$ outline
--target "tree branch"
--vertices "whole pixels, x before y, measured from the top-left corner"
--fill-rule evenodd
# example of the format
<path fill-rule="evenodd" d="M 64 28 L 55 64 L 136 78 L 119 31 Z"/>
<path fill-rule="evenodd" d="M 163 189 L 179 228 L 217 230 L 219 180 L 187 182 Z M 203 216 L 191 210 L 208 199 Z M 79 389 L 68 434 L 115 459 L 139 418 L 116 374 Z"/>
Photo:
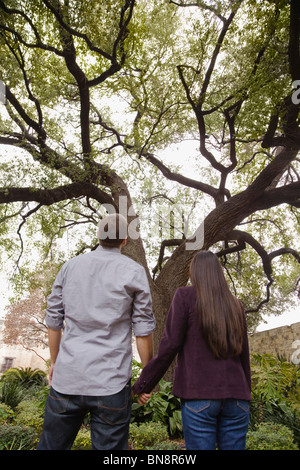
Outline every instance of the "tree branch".
<path fill-rule="evenodd" d="M 70 160 L 68 154 L 66 157 L 62 156 L 44 143 L 41 145 L 35 137 L 31 135 L 24 129 L 24 134 L 12 132 L 10 137 L 0 137 L 0 144 L 4 144 L 14 146 L 25 150 L 30 153 L 33 159 L 48 166 L 49 168 L 58 170 L 61 173 L 75 182 L 82 181 L 83 184 L 90 182 L 95 184 L 99 184 L 113 188 L 115 191 L 124 186 L 124 183 L 114 170 L 110 169 L 107 165 L 102 164 L 92 161 L 87 169 L 83 169 L 79 164 L 76 164 Z"/>
<path fill-rule="evenodd" d="M 227 32 L 236 14 L 237 10 L 232 11 L 228 18 L 224 23 L 223 27 L 218 38 L 210 63 L 205 76 L 198 100 L 197 106 L 197 110 L 199 113 L 202 109 L 203 101 L 208 88 L 212 74 L 214 70 L 217 58 L 219 54 L 224 40 Z"/>
<path fill-rule="evenodd" d="M 77 63 L 76 58 L 76 52 L 73 40 L 73 37 L 71 32 L 72 28 L 69 28 L 63 20 L 63 12 L 58 1 L 58 10 L 56 10 L 50 5 L 48 1 L 43 0 L 46 5 L 54 14 L 60 25 L 60 37 L 63 48 L 66 64 L 69 71 L 75 79 L 78 86 L 80 98 L 80 112 L 81 134 L 82 149 L 84 157 L 84 161 L 89 161 L 91 152 L 90 133 L 89 119 L 90 103 L 89 89 L 87 83 L 87 77 Z"/>
<path fill-rule="evenodd" d="M 263 305 L 269 301 L 270 297 L 270 288 L 274 281 L 272 277 L 272 272 L 271 259 L 266 251 L 254 237 L 248 233 L 237 230 L 234 230 L 226 236 L 226 240 L 237 240 L 240 247 L 244 248 L 243 244 L 246 243 L 250 245 L 259 255 L 262 261 L 264 271 L 268 280 L 266 288 L 266 298 L 259 303 L 257 307 L 248 309 L 247 308 L 246 313 L 253 313 L 258 312 Z"/>
<path fill-rule="evenodd" d="M 272 161 L 265 167 L 254 181 L 248 188 L 249 193 L 254 193 L 258 196 L 268 188 L 279 174 L 296 158 L 297 154 L 297 150 L 290 150 L 283 147 L 280 150 Z"/>
<path fill-rule="evenodd" d="M 299 50 L 300 36 L 300 4 L 298 0 L 290 0 L 290 34 L 288 51 L 289 59 L 290 73 L 293 81 L 299 80 L 300 76 L 300 54 Z"/>
<path fill-rule="evenodd" d="M 225 248 L 216 253 L 216 256 L 221 257 L 225 256 L 228 254 L 229 254 L 242 251 L 242 250 L 246 249 L 246 245 L 244 240 L 239 240 L 236 246 L 230 247 Z"/>
<path fill-rule="evenodd" d="M 13 34 L 16 39 L 22 44 L 30 49 L 39 49 L 51 52 L 53 52 L 60 57 L 64 57 L 64 52 L 59 50 L 56 48 L 52 46 L 47 45 L 43 43 L 39 40 L 36 44 L 29 43 L 25 41 L 21 35 L 15 30 L 5 25 L 1 24 L 0 25 L 0 29 L 9 33 Z M 3 1 L 2 3 L 1 1 L 0 7 L 2 8 Z M 1 32 L 1 36 L 3 37 L 3 35 Z"/>
<path fill-rule="evenodd" d="M 213 6 L 205 4 L 203 1 L 197 0 L 197 3 L 187 2 L 189 3 L 184 3 L 183 0 L 179 0 L 181 1 L 179 3 L 173 0 L 169 0 L 169 3 L 176 5 L 180 7 L 192 7 L 190 6 L 200 7 L 204 9 L 212 12 L 223 22 L 227 21 L 226 20 L 226 18 L 221 15 Z"/>
<path fill-rule="evenodd" d="M 52 189 L 38 189 L 29 187 L 25 188 L 8 188 L 0 189 L 0 203 L 8 203 L 20 201 L 34 201 L 46 206 L 65 200 L 75 198 L 82 196 L 88 196 L 96 200 L 102 204 L 110 204 L 117 208 L 112 198 L 98 187 L 88 183 L 73 183 L 68 185 L 62 186 Z"/>
<path fill-rule="evenodd" d="M 300 107 L 300 103 L 296 104 L 292 101 L 292 91 L 278 106 L 278 110 L 273 115 L 270 120 L 269 125 L 264 137 L 262 145 L 265 148 L 277 146 L 285 146 L 290 149 L 300 149 L 300 130 L 298 124 L 298 119 Z M 300 4 L 298 0 L 290 0 L 290 16 L 289 39 L 288 53 L 290 74 L 293 81 L 298 80 L 300 76 L 300 54 L 299 50 L 300 32 Z M 279 116 L 282 114 L 281 125 L 284 135 L 279 136 L 275 136 L 279 121 Z"/>
<path fill-rule="evenodd" d="M 274 281 L 272 277 L 272 266 L 271 264 L 273 259 L 284 254 L 291 254 L 300 264 L 300 254 L 295 250 L 287 247 L 281 248 L 270 253 L 267 253 L 266 251 L 254 237 L 248 233 L 237 230 L 234 230 L 226 236 L 226 240 L 237 240 L 239 244 L 235 247 L 220 251 L 217 255 L 222 256 L 225 254 L 233 252 L 238 251 L 245 248 L 245 243 L 249 244 L 258 254 L 262 261 L 264 271 L 267 277 L 268 281 L 266 288 L 266 298 L 260 302 L 256 308 L 247 309 L 246 313 L 252 313 L 258 312 L 263 305 L 269 301 L 270 295 L 270 290 L 272 285 Z"/>
<path fill-rule="evenodd" d="M 6 97 L 7 99 L 12 105 L 20 116 L 30 128 L 32 128 L 38 135 L 38 137 L 39 143 L 44 142 L 45 142 L 46 138 L 46 133 L 42 126 L 41 122 L 38 123 L 31 118 L 25 111 L 21 104 L 12 92 L 8 86 L 6 86 Z"/>
<path fill-rule="evenodd" d="M 97 124 L 99 123 L 106 131 L 110 131 L 116 137 L 117 141 L 117 145 L 121 146 L 126 150 L 135 151 L 138 155 L 143 157 L 159 169 L 164 176 L 171 181 L 175 181 L 185 186 L 193 188 L 205 193 L 209 195 L 215 199 L 217 199 L 220 193 L 220 190 L 212 186 L 202 182 L 189 178 L 177 173 L 173 172 L 156 157 L 151 153 L 140 148 L 135 145 L 124 143 L 118 131 L 112 127 L 107 125 L 102 119 L 100 114 L 97 111 L 98 119 Z M 230 198 L 230 192 L 226 189 L 224 189 L 223 194 Z"/>
<path fill-rule="evenodd" d="M 268 209 L 284 203 L 288 204 L 295 207 L 300 207 L 300 182 L 289 183 L 288 185 L 265 191 L 264 192 L 259 199 L 256 200 L 253 204 L 253 212 L 260 210 Z"/>
<path fill-rule="evenodd" d="M 272 260 L 276 257 L 286 254 L 290 254 L 296 259 L 299 264 L 300 262 L 300 254 L 295 250 L 291 248 L 285 247 L 283 248 L 281 248 L 270 253 L 269 252 L 269 256 L 270 260 Z"/>
<path fill-rule="evenodd" d="M 90 40 L 86 34 L 82 33 L 81 33 L 73 28 L 65 22 L 60 10 L 55 8 L 48 0 L 42 0 L 44 4 L 53 14 L 62 28 L 71 35 L 78 37 L 84 40 L 88 46 L 90 50 L 97 53 L 101 55 L 105 58 L 111 61 L 113 60 L 113 55 L 109 54 L 102 49 L 93 45 L 92 41 Z"/>
<path fill-rule="evenodd" d="M 180 239 L 175 239 L 163 240 L 161 244 L 159 256 L 158 261 L 156 266 L 152 269 L 153 277 L 154 278 L 157 272 L 157 271 L 162 269 L 162 264 L 166 259 L 167 261 L 168 257 L 164 257 L 164 253 L 165 247 L 175 246 L 179 246 L 180 245 L 184 242 L 184 238 Z"/>
<path fill-rule="evenodd" d="M 186 186 L 196 189 L 207 194 L 211 196 L 215 199 L 219 196 L 219 190 L 208 184 L 189 178 L 177 173 L 173 172 L 168 168 L 159 160 L 152 154 L 148 152 L 144 152 L 143 156 L 161 171 L 164 176 L 170 180 L 175 181 Z M 225 188 L 223 194 L 230 198 L 230 193 Z"/>
<path fill-rule="evenodd" d="M 232 240 L 237 240 L 242 247 L 242 243 L 246 243 L 249 245 L 258 253 L 262 260 L 264 271 L 269 281 L 273 281 L 271 276 L 272 272 L 271 261 L 267 252 L 257 240 L 255 240 L 253 236 L 246 232 L 238 230 L 234 230 L 227 234 L 224 238 L 229 241 Z"/>

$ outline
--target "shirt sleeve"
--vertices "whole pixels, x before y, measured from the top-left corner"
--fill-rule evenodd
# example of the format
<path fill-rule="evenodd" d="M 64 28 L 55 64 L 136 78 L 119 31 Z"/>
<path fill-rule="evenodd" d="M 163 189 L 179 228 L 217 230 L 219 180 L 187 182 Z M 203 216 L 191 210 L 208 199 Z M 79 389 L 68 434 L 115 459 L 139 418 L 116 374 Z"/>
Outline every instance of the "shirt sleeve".
<path fill-rule="evenodd" d="M 188 323 L 188 317 L 187 312 L 180 289 L 178 289 L 175 294 L 168 314 L 163 334 L 159 347 L 157 355 L 145 366 L 139 378 L 132 387 L 136 394 L 146 393 L 150 393 L 165 373 L 180 350 L 183 346 Z"/>
<path fill-rule="evenodd" d="M 251 392 L 251 372 L 250 359 L 249 348 L 248 339 L 247 328 L 245 312 L 243 307 L 242 305 L 243 310 L 243 314 L 244 320 L 245 329 L 243 345 L 243 349 L 241 354 L 240 357 L 241 362 L 244 372 L 249 388 L 250 392 Z"/>
<path fill-rule="evenodd" d="M 156 324 L 152 309 L 152 300 L 149 283 L 146 274 L 145 270 L 141 265 L 141 269 L 138 272 L 137 277 L 135 283 L 135 292 L 133 301 L 132 320 L 134 335 L 137 336 L 147 336 L 153 332 L 155 328 Z"/>
<path fill-rule="evenodd" d="M 62 294 L 63 271 L 61 269 L 56 278 L 53 285 L 51 294 L 48 298 L 48 307 L 46 310 L 46 326 L 54 330 L 58 330 L 63 329 L 64 325 L 64 310 Z"/>

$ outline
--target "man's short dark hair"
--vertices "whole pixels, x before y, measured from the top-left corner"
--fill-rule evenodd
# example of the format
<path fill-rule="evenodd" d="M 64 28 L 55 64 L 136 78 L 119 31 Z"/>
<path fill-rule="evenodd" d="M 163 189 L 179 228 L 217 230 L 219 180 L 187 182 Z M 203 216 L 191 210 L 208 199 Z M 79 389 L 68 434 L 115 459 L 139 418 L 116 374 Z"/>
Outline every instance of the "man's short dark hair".
<path fill-rule="evenodd" d="M 107 216 L 99 222 L 98 227 L 98 238 L 100 245 L 106 248 L 115 248 L 120 246 L 123 241 L 127 238 L 128 230 L 128 225 L 125 217 L 120 214 L 111 214 Z"/>

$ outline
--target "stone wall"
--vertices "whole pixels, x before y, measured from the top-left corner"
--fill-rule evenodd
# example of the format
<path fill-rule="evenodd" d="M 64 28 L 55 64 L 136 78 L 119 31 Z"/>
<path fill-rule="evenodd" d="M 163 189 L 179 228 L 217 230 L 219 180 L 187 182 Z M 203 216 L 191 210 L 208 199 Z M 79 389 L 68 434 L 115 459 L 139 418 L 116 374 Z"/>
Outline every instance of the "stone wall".
<path fill-rule="evenodd" d="M 249 336 L 249 344 L 250 352 L 255 353 L 277 355 L 284 356 L 287 360 L 296 364 L 300 364 L 300 322 L 294 324 L 255 333 Z"/>
<path fill-rule="evenodd" d="M 2 341 L 2 334 L 4 326 L 4 320 L 0 319 L 0 374 L 8 368 L 24 368 L 29 367 L 33 369 L 37 368 L 47 372 L 47 366 L 46 361 L 49 360 L 49 349 L 34 348 L 34 350 L 27 350 L 19 344 L 7 344 Z"/>

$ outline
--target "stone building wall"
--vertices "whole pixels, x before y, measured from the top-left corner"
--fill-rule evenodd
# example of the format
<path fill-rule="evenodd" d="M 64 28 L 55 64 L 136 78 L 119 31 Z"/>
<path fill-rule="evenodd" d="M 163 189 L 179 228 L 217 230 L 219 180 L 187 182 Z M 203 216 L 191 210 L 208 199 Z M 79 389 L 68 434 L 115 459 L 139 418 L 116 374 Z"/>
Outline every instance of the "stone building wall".
<path fill-rule="evenodd" d="M 34 350 L 27 350 L 19 344 L 7 344 L 2 341 L 2 333 L 4 325 L 4 320 L 0 318 L 0 374 L 9 368 L 24 368 L 29 367 L 33 369 L 37 368 L 47 372 L 47 366 L 46 361 L 49 360 L 49 352 L 48 348 L 43 349 L 39 348 L 34 348 Z"/>
<path fill-rule="evenodd" d="M 250 352 L 255 353 L 277 355 L 285 357 L 287 360 L 296 364 L 300 364 L 300 322 L 292 324 L 264 331 L 255 333 L 249 336 L 249 344 Z"/>

